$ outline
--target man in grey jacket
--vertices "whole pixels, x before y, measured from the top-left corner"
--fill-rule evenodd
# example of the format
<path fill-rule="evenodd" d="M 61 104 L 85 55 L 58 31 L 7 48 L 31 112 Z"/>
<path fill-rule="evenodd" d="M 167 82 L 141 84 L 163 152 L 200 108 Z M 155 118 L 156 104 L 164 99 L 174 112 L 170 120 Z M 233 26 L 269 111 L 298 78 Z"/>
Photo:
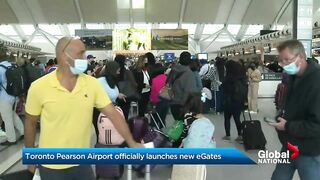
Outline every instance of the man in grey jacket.
<path fill-rule="evenodd" d="M 175 120 L 183 120 L 184 115 L 183 114 L 182 110 L 185 103 L 190 93 L 198 92 L 199 90 L 197 88 L 195 79 L 193 73 L 189 67 L 189 65 L 191 62 L 191 54 L 185 51 L 180 54 L 179 62 L 180 63 L 174 66 L 173 66 L 171 71 L 168 77 L 167 83 L 172 87 L 173 99 L 172 97 L 171 108 L 171 112 Z"/>

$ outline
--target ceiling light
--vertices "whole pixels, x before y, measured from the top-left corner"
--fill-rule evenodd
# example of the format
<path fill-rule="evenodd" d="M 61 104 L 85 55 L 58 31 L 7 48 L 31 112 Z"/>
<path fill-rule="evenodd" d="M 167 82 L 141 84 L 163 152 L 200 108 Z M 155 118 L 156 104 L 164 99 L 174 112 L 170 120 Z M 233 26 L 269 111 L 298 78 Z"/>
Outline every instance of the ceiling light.
<path fill-rule="evenodd" d="M 132 8 L 135 9 L 144 9 L 145 5 L 145 0 L 132 0 Z"/>

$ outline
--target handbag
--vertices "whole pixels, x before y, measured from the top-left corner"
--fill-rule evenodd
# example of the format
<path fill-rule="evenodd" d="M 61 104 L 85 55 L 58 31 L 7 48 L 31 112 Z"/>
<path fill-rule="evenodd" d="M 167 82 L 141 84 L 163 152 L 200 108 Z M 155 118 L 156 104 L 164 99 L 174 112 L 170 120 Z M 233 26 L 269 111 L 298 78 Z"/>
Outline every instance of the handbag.
<path fill-rule="evenodd" d="M 167 100 L 172 100 L 173 94 L 171 88 L 167 83 L 161 90 L 159 96 L 160 97 Z"/>
<path fill-rule="evenodd" d="M 184 128 L 184 124 L 183 121 L 180 121 L 176 120 L 173 124 L 173 125 L 168 128 L 164 129 L 165 134 L 169 137 L 170 141 L 174 141 L 173 142 L 178 140 L 181 136 Z"/>
<path fill-rule="evenodd" d="M 121 93 L 125 95 L 126 95 L 127 98 L 132 99 L 140 99 L 140 95 L 138 93 L 136 88 L 132 82 L 130 81 L 122 81 L 118 83 L 118 87 L 120 92 Z"/>

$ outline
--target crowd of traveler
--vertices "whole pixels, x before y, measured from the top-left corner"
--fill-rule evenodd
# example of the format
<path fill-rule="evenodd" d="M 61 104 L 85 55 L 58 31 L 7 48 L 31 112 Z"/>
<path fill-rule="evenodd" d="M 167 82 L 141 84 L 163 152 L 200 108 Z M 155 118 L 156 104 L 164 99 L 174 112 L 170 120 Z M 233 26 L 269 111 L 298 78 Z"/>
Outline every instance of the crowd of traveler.
<path fill-rule="evenodd" d="M 0 47 L 0 111 L 2 128 L 0 136 L 6 136 L 8 140 L 0 145 L 11 145 L 24 138 L 26 147 L 35 147 L 36 126 L 41 116 L 41 126 L 39 147 L 70 147 L 85 148 L 90 147 L 91 133 L 91 123 L 93 123 L 98 138 L 99 131 L 97 125 L 98 117 L 100 112 L 108 116 L 125 141 L 128 147 L 143 147 L 141 143 L 135 141 L 127 125 L 132 102 L 136 102 L 138 106 L 138 116 L 144 117 L 149 111 L 156 111 L 165 125 L 167 115 L 170 110 L 174 120 L 187 122 L 188 132 L 184 138 L 176 142 L 175 147 L 215 147 L 214 132 L 215 127 L 209 119 L 203 115 L 204 107 L 208 106 L 218 114 L 224 112 L 224 121 L 225 135 L 222 139 L 227 141 L 231 140 L 230 125 L 231 116 L 234 119 L 237 131 L 237 142 L 242 143 L 242 127 L 240 119 L 241 113 L 246 110 L 252 113 L 258 113 L 259 109 L 257 104 L 259 84 L 262 79 L 258 67 L 260 62 L 255 61 L 251 62 L 237 61 L 218 56 L 215 60 L 192 59 L 190 53 L 186 51 L 182 52 L 177 62 L 169 63 L 157 62 L 152 52 L 139 57 L 137 61 L 129 67 L 127 61 L 132 61 L 123 55 L 116 55 L 113 61 L 102 61 L 96 62 L 94 56 L 90 55 L 84 60 L 85 47 L 82 41 L 67 37 L 58 40 L 56 48 L 56 58 L 48 60 L 46 67 L 42 67 L 35 59 L 26 60 L 19 64 L 26 77 L 26 84 L 25 93 L 20 96 L 22 100 L 26 98 L 26 115 L 24 125 L 13 107 L 18 98 L 7 92 L 6 70 L 13 65 L 9 61 L 4 47 Z M 299 171 L 300 177 L 319 177 L 320 131 L 320 115 L 318 110 L 320 99 L 320 90 L 317 81 L 320 75 L 319 67 L 312 61 L 307 62 L 303 47 L 300 42 L 292 40 L 279 46 L 280 64 L 286 73 L 282 83 L 286 88 L 285 94 L 281 94 L 281 100 L 276 100 L 277 109 L 283 113 L 279 115 L 278 123 L 273 124 L 279 133 L 280 140 L 284 144 L 282 151 L 286 150 L 286 144 L 288 140 L 298 146 L 302 155 L 292 165 L 278 165 L 272 177 L 275 180 L 291 178 L 295 169 Z M 42 179 L 70 179 L 78 177 L 89 179 L 94 179 L 89 166 L 61 165 L 44 165 L 39 167 Z M 115 104 L 123 110 L 123 117 L 115 110 Z M 314 159 L 315 163 L 307 165 L 306 162 Z M 168 90 L 168 96 L 162 95 Z M 17 136 L 15 129 L 19 132 Z M 34 170 L 33 165 L 30 170 Z"/>

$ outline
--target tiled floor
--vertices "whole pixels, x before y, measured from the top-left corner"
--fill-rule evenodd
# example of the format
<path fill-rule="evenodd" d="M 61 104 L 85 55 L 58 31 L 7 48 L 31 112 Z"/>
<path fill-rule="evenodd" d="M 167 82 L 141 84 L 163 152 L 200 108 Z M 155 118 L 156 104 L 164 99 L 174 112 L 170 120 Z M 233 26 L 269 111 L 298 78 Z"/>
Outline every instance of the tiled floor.
<path fill-rule="evenodd" d="M 207 180 L 259 180 L 269 180 L 271 176 L 274 169 L 274 165 L 265 165 L 243 166 L 240 165 L 236 166 L 229 166 L 225 165 L 223 166 L 207 166 Z M 212 120 L 215 125 L 216 129 L 215 135 L 218 147 L 235 147 L 239 149 L 244 152 L 253 159 L 257 161 L 257 151 L 244 151 L 243 146 L 233 141 L 229 142 L 222 141 L 221 138 L 225 135 L 223 121 L 223 115 L 216 115 L 210 114 L 206 116 Z M 262 126 L 263 130 L 268 142 L 267 147 L 268 150 L 280 150 L 280 144 L 276 133 L 274 129 L 265 123 L 266 122 L 261 121 Z M 274 110 L 273 99 L 260 99 L 259 102 L 260 111 L 258 116 L 252 117 L 255 119 L 260 119 L 260 120 L 264 117 L 273 117 L 275 113 Z M 152 171 L 151 180 L 166 180 L 170 178 L 171 170 L 171 166 L 158 166 Z M 10 156 L 10 151 L 13 155 L 18 150 L 14 147 L 4 154 L 1 151 L 0 158 L 0 167 L 4 165 L 1 163 L 4 157 Z M 12 168 L 7 172 L 12 172 L 26 168 L 19 162 Z M 236 138 L 236 130 L 234 122 L 232 120 L 231 129 L 231 133 L 232 139 Z M 298 180 L 297 173 L 293 180 Z M 126 175 L 125 173 L 122 179 L 126 179 Z M 171 116 L 168 116 L 168 119 L 171 119 Z M 137 179 L 135 176 L 133 179 Z"/>

